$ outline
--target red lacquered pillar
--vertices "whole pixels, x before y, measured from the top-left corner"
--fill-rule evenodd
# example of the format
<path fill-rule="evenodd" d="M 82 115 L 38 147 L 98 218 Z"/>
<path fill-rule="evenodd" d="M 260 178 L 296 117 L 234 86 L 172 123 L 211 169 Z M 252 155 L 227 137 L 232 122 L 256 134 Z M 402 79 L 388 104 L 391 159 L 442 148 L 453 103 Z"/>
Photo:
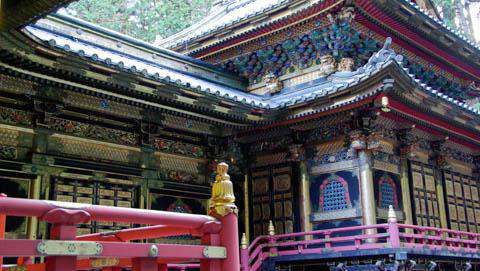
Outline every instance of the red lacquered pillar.
<path fill-rule="evenodd" d="M 240 270 L 239 244 L 238 231 L 238 218 L 237 213 L 232 212 L 227 215 L 220 218 L 222 225 L 222 229 L 220 233 L 221 244 L 226 248 L 227 253 L 227 257 L 222 263 L 222 270 L 229 271 L 236 271 Z"/>
<path fill-rule="evenodd" d="M 221 261 L 221 269 L 211 269 L 207 271 L 240 271 L 240 262 L 238 230 L 238 210 L 235 204 L 235 199 L 233 189 L 233 185 L 228 174 L 228 165 L 225 163 L 220 163 L 217 167 L 217 174 L 212 187 L 212 195 L 209 208 L 209 214 L 220 221 L 222 227 L 219 234 L 220 240 L 220 245 L 226 248 L 226 258 Z M 206 271 L 203 268 L 202 271 Z"/>
<path fill-rule="evenodd" d="M 4 213 L 0 213 L 0 240 L 4 239 L 5 237 L 6 220 L 6 216 Z M 3 261 L 3 257 L 0 256 L 0 271 L 2 270 Z M 1 195 L 0 193 L 0 197 L 7 197 L 7 195 L 6 195 L 2 193 Z"/>

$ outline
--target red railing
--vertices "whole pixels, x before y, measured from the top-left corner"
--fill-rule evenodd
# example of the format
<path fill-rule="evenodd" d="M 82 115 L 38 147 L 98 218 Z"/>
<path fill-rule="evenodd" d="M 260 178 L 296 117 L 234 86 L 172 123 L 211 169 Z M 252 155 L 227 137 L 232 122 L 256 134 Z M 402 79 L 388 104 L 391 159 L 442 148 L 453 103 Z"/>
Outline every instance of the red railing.
<path fill-rule="evenodd" d="M 392 211 L 388 223 L 369 226 L 359 226 L 285 234 L 262 236 L 255 239 L 250 246 L 241 248 L 241 267 L 243 271 L 257 271 L 268 258 L 281 256 L 305 254 L 323 254 L 328 253 L 391 248 L 392 249 L 428 249 L 432 251 L 439 251 L 446 248 L 451 252 L 476 253 L 480 252 L 480 234 L 437 228 L 398 224 L 393 212 Z"/>
<path fill-rule="evenodd" d="M 116 271 L 122 268 L 130 268 L 135 271 L 152 271 L 173 269 L 180 270 L 199 267 L 201 271 L 238 271 L 239 254 L 238 239 L 230 237 L 237 236 L 237 217 L 234 212 L 215 218 L 210 216 L 116 207 L 60 202 L 24 199 L 10 198 L 3 196 L 0 200 L 0 257 L 19 257 L 18 263 L 27 270 L 44 271 L 65 271 L 98 269 Z M 51 223 L 50 240 L 3 240 L 5 216 L 38 217 L 39 220 Z M 128 229 L 105 233 L 76 236 L 77 225 L 92 221 L 119 222 L 136 224 L 153 225 L 145 227 Z M 152 243 L 132 243 L 127 241 L 150 239 L 187 234 L 200 238 L 201 245 L 187 245 Z M 31 258 L 45 257 L 45 263 L 32 264 Z M 10 268 L 4 265 L 4 271 Z"/>

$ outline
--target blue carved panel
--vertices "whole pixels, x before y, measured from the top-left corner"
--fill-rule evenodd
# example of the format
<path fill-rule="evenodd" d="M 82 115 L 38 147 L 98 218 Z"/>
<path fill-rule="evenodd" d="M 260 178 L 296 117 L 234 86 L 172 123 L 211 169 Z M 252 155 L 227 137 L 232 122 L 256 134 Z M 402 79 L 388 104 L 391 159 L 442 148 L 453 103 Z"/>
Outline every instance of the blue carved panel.
<path fill-rule="evenodd" d="M 375 200 L 378 208 L 384 209 L 388 209 L 391 204 L 395 210 L 402 210 L 402 198 L 400 178 L 398 174 L 393 173 L 380 170 L 374 170 L 374 182 Z"/>
<path fill-rule="evenodd" d="M 361 216 L 361 211 L 358 176 L 356 170 L 352 169 L 353 170 L 345 170 L 310 176 L 310 196 L 312 211 L 311 218 L 312 222 L 353 218 Z"/>
<path fill-rule="evenodd" d="M 379 223 L 384 223 L 388 216 L 388 209 L 391 204 L 396 212 L 398 220 L 403 220 L 404 218 L 402 203 L 402 195 L 400 177 L 398 174 L 393 173 L 381 170 L 375 169 L 374 172 L 374 189 L 375 199 L 377 210 L 377 216 L 380 220 Z"/>

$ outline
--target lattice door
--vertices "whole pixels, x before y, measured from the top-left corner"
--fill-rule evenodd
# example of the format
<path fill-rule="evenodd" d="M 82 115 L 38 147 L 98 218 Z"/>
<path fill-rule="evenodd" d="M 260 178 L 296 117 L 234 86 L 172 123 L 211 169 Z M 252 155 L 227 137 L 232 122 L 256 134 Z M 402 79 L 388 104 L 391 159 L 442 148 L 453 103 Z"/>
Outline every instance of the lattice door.
<path fill-rule="evenodd" d="M 252 216 L 253 232 L 254 236 L 256 236 L 268 234 L 268 226 L 269 220 L 273 221 L 277 233 L 293 232 L 294 218 L 293 203 L 292 180 L 292 171 L 290 166 L 285 165 L 283 166 L 267 167 L 257 168 L 252 171 L 252 188 L 253 212 Z"/>
<path fill-rule="evenodd" d="M 128 185 L 104 183 L 66 178 L 55 178 L 53 186 L 53 200 L 69 202 L 73 202 L 124 207 L 136 207 L 135 187 Z M 108 231 L 130 227 L 130 224 L 123 223 L 101 222 L 91 222 L 87 224 L 80 225 L 78 229 L 78 234 L 86 234 L 90 233 Z"/>
<path fill-rule="evenodd" d="M 411 164 L 412 183 L 414 202 L 414 215 L 417 225 L 439 227 L 441 227 L 440 216 L 437 195 L 437 181 L 434 177 L 433 167 L 421 163 L 413 162 Z"/>
<path fill-rule="evenodd" d="M 445 171 L 444 173 L 446 192 L 446 197 L 448 205 L 448 217 L 451 229 L 474 232 L 477 232 L 480 228 L 480 202 L 478 188 L 472 177 L 449 171 Z"/>

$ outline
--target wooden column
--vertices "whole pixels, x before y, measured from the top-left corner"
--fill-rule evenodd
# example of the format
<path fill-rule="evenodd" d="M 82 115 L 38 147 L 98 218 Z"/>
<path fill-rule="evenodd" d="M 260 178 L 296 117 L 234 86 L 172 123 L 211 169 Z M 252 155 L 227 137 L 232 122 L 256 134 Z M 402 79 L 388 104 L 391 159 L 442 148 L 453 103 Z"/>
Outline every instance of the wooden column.
<path fill-rule="evenodd" d="M 400 173 L 401 181 L 402 201 L 403 209 L 405 216 L 405 224 L 413 225 L 413 217 L 412 202 L 409 175 L 409 165 L 408 167 L 409 160 L 407 159 L 414 157 L 414 153 L 416 149 L 416 141 L 412 133 L 411 129 L 403 129 L 398 131 L 397 132 L 397 139 L 399 143 L 400 163 Z M 407 229 L 407 232 L 412 232 L 412 229 Z"/>
<path fill-rule="evenodd" d="M 374 110 L 364 110 L 355 112 L 351 121 L 352 132 L 349 134 L 350 147 L 355 150 L 358 158 L 359 175 L 362 211 L 363 225 L 368 226 L 377 224 L 376 207 L 374 192 L 373 165 L 372 151 L 378 148 L 380 144 L 375 132 L 375 120 L 377 115 Z M 367 234 L 375 234 L 377 229 L 368 229 L 364 231 Z M 375 240 L 369 240 L 369 242 L 374 242 Z"/>
<path fill-rule="evenodd" d="M 40 199 L 41 193 L 41 187 L 42 177 L 41 175 L 37 175 L 36 179 L 32 180 L 30 184 L 29 198 L 32 199 Z M 37 239 L 38 224 L 38 220 L 37 217 L 28 217 L 27 231 L 27 235 L 29 239 Z"/>
<path fill-rule="evenodd" d="M 299 161 L 299 172 L 300 178 L 299 189 L 300 193 L 299 200 L 300 211 L 301 223 L 301 231 L 307 232 L 312 230 L 310 218 L 311 211 L 310 204 L 310 194 L 309 183 L 310 185 L 308 171 L 306 161 Z M 306 236 L 309 237 L 311 236 Z"/>
<path fill-rule="evenodd" d="M 360 149 L 358 152 L 358 159 L 360 175 L 361 199 L 362 204 L 363 224 L 366 225 L 376 225 L 376 210 L 374 194 L 374 189 L 372 163 L 372 155 L 370 150 L 366 149 Z M 367 229 L 366 232 L 368 234 L 372 234 L 376 233 L 375 229 Z"/>
<path fill-rule="evenodd" d="M 446 165 L 445 155 L 442 153 L 441 146 L 443 143 L 443 141 L 432 141 L 431 144 L 432 153 L 430 159 L 431 162 L 434 167 L 434 175 L 436 187 L 436 192 L 438 203 L 440 218 L 441 228 L 448 228 L 448 223 L 446 211 L 446 205 L 444 192 L 443 185 L 443 169 Z"/>
<path fill-rule="evenodd" d="M 413 213 L 411 201 L 410 185 L 409 176 L 408 159 L 401 157 L 400 160 L 400 173 L 401 181 L 402 201 L 403 209 L 405 217 L 405 219 L 404 223 L 409 225 L 413 225 Z"/>

